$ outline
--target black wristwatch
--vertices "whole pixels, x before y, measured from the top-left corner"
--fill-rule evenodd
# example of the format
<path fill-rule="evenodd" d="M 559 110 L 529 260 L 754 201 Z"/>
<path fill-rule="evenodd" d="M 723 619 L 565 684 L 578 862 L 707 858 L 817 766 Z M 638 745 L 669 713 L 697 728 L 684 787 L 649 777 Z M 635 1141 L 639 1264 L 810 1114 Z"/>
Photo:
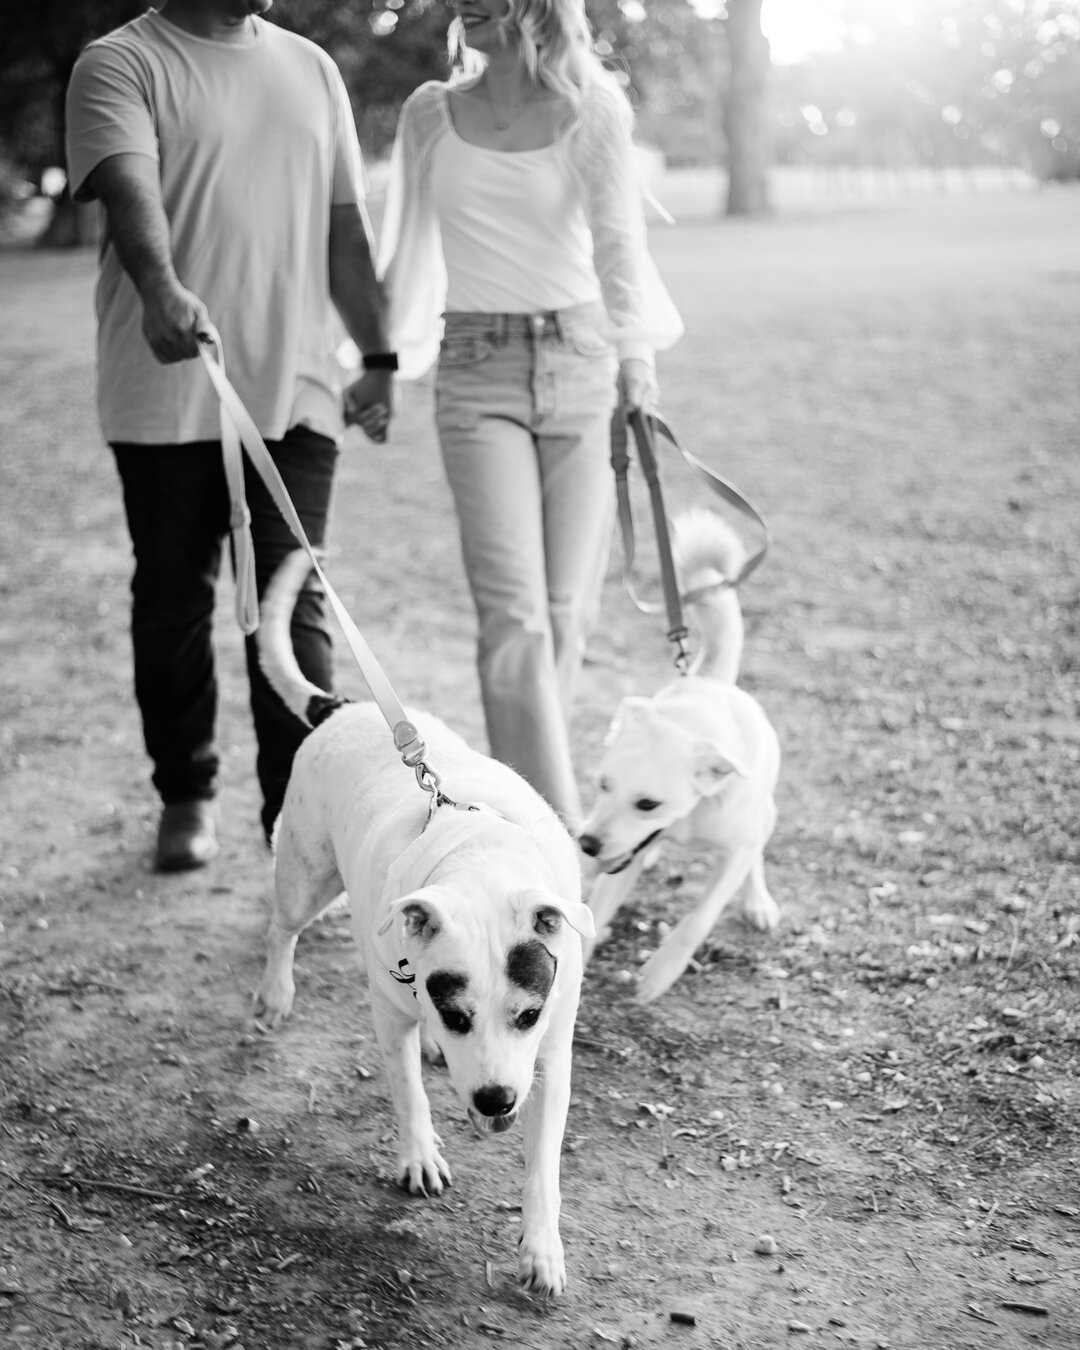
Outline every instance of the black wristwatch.
<path fill-rule="evenodd" d="M 395 372 L 399 369 L 398 355 L 394 352 L 376 352 L 364 354 L 362 358 L 362 366 L 365 371 L 374 370 L 383 370 Z"/>

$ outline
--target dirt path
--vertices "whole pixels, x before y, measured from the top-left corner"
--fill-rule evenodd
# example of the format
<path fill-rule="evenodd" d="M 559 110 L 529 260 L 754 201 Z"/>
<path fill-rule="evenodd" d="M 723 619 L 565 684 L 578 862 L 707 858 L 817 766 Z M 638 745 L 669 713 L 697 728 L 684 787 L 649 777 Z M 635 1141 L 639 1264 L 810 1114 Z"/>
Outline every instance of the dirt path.
<path fill-rule="evenodd" d="M 126 544 L 112 472 L 92 419 L 91 257 L 0 253 L 0 288 L 11 303 L 0 343 L 2 793 L 0 810 L 0 1340 L 14 1350 L 279 1350 L 441 1346 L 828 1347 L 953 1350 L 1080 1345 L 1080 890 L 1077 871 L 1078 683 L 1077 237 L 1080 201 L 1063 195 L 927 204 L 891 215 L 796 219 L 753 228 L 686 224 L 656 243 L 694 338 L 668 366 L 667 409 L 687 441 L 758 499 L 775 529 L 774 553 L 745 593 L 749 625 L 745 678 L 774 716 L 786 754 L 779 821 L 768 864 L 784 923 L 767 939 L 727 923 L 661 1004 L 642 1011 L 618 981 L 702 882 L 704 859 L 668 853 L 588 974 L 562 1183 L 570 1290 L 546 1308 L 514 1287 L 520 1140 L 478 1142 L 438 1073 L 430 1089 L 456 1183 L 442 1200 L 417 1203 L 393 1187 L 389 1105 L 345 915 L 332 915 L 301 943 L 297 1013 L 281 1034 L 258 1035 L 249 1018 L 270 872 L 259 838 L 239 649 L 223 593 L 223 856 L 206 874 L 161 879 L 147 865 L 155 816 L 129 691 Z M 333 577 L 400 690 L 481 743 L 469 608 L 423 395 L 411 396 L 385 452 L 350 443 L 338 503 Z M 583 776 L 619 694 L 652 689 L 667 672 L 663 636 L 624 602 L 613 571 L 578 722 Z"/>

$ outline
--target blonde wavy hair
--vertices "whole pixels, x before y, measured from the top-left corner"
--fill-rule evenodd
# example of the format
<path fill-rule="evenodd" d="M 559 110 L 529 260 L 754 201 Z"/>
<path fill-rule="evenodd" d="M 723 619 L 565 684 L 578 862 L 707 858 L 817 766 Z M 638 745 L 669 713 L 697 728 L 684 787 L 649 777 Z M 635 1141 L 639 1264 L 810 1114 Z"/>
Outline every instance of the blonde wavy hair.
<path fill-rule="evenodd" d="M 509 12 L 500 24 L 504 45 L 518 45 L 530 78 L 534 83 L 567 98 L 575 108 L 579 109 L 585 89 L 594 81 L 611 79 L 594 50 L 592 33 L 582 0 L 509 0 Z M 487 65 L 487 56 L 468 47 L 465 28 L 460 17 L 454 17 L 448 32 L 448 49 L 455 83 L 478 80 Z"/>

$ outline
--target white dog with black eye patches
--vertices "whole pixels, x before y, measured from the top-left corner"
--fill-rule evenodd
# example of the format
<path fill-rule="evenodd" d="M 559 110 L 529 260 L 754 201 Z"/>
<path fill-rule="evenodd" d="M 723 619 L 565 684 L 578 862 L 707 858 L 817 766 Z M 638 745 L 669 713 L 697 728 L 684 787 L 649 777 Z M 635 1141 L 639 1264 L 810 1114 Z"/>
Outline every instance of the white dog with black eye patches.
<path fill-rule="evenodd" d="M 518 1275 L 527 1289 L 557 1295 L 565 1288 L 565 1264 L 558 1227 L 560 1154 L 569 1100 L 573 1028 L 580 994 L 584 938 L 594 933 L 591 914 L 580 898 L 580 861 L 574 842 L 546 803 L 513 770 L 472 750 L 437 718 L 411 713 L 447 796 L 464 805 L 441 804 L 427 820 L 429 797 L 403 765 L 376 704 L 336 704 L 303 677 L 292 654 L 288 619 L 310 567 L 303 552 L 286 558 L 264 596 L 258 640 L 262 664 L 272 685 L 298 717 L 319 723 L 296 755 L 275 839 L 275 895 L 255 1015 L 272 1027 L 288 1015 L 294 999 L 293 958 L 297 937 L 344 890 L 348 892 L 355 936 L 366 966 L 375 1032 L 385 1064 L 396 1118 L 398 1181 L 414 1195 L 438 1195 L 452 1178 L 431 1119 L 421 1074 L 421 1038 L 442 1050 L 453 1086 L 478 1131 L 503 1133 L 521 1116 L 526 1149 Z"/>
<path fill-rule="evenodd" d="M 687 615 L 701 646 L 692 669 L 650 698 L 632 697 L 622 700 L 607 738 L 598 776 L 597 798 L 578 839 L 583 851 L 597 860 L 600 870 L 589 899 L 600 940 L 636 882 L 649 846 L 661 835 L 708 846 L 717 856 L 715 868 L 700 899 L 644 964 L 637 980 L 637 997 L 646 1003 L 662 995 L 681 975 L 729 902 L 739 897 L 745 917 L 761 930 L 776 927 L 780 912 L 764 881 L 764 849 L 777 820 L 773 796 L 781 762 L 777 736 L 759 701 L 736 684 L 743 643 L 743 620 L 735 588 L 725 584 L 738 575 L 746 555 L 741 541 L 720 517 L 704 509 L 686 513 L 673 522 L 673 552 Z"/>

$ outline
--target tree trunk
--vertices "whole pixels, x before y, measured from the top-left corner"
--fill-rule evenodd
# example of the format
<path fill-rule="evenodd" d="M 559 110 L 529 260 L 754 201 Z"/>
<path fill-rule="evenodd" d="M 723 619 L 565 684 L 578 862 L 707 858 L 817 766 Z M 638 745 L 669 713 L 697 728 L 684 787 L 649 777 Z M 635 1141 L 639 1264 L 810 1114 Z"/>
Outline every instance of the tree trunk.
<path fill-rule="evenodd" d="M 727 0 L 726 28 L 729 56 L 729 80 L 723 107 L 723 124 L 728 150 L 728 187 L 725 211 L 728 216 L 758 214 L 770 210 L 767 173 L 769 161 L 769 139 L 766 126 L 765 92 L 770 61 L 769 44 L 761 29 L 762 0 Z"/>

